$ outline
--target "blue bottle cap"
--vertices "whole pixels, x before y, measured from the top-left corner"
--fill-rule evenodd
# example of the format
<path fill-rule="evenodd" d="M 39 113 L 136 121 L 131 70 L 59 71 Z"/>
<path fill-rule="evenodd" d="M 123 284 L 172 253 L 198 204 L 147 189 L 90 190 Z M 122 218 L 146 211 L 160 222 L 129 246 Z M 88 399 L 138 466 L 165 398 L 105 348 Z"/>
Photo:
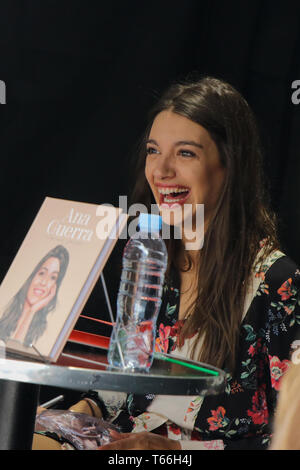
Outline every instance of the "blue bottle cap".
<path fill-rule="evenodd" d="M 162 226 L 162 219 L 160 215 L 153 214 L 141 213 L 139 216 L 139 220 L 138 224 L 140 228 L 141 231 L 146 232 L 159 232 Z"/>

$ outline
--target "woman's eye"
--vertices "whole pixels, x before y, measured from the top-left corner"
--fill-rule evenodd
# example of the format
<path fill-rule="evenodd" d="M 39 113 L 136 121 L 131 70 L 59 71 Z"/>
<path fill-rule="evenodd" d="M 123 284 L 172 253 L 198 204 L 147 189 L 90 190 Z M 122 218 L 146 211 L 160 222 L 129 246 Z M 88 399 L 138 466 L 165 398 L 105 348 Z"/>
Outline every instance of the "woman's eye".
<path fill-rule="evenodd" d="M 185 150 L 183 149 L 179 151 L 180 155 L 186 157 L 194 157 L 197 155 L 193 152 L 188 150 Z"/>
<path fill-rule="evenodd" d="M 158 150 L 152 147 L 148 147 L 146 148 L 146 152 L 149 156 L 149 154 L 158 154 L 159 152 Z"/>

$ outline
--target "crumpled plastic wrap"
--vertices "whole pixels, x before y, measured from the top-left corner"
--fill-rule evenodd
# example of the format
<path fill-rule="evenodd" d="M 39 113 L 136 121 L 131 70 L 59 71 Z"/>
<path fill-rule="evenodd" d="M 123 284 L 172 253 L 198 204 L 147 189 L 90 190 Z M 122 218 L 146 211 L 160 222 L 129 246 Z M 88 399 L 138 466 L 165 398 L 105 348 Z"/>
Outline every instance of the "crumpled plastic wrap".
<path fill-rule="evenodd" d="M 113 441 L 110 430 L 121 432 L 118 427 L 99 418 L 90 416 L 86 414 L 62 410 L 45 410 L 36 416 L 35 427 L 35 431 L 52 432 L 65 439 L 73 445 L 78 450 L 97 450 L 99 446 L 104 445 Z"/>

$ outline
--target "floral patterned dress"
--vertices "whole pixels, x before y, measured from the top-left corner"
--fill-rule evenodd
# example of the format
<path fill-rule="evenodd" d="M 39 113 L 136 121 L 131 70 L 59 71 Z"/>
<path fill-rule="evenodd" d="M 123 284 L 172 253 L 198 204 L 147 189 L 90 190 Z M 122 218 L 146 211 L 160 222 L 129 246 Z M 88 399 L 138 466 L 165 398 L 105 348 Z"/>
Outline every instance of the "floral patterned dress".
<path fill-rule="evenodd" d="M 222 394 L 204 397 L 175 397 L 171 400 L 167 397 L 150 395 L 144 396 L 131 395 L 125 396 L 117 396 L 111 393 L 98 392 L 101 398 L 106 402 L 107 408 L 114 422 L 119 424 L 124 432 L 138 432 L 143 430 L 159 433 L 180 441 L 183 449 L 266 449 L 270 443 L 272 428 L 272 418 L 282 377 L 291 362 L 300 362 L 300 273 L 293 261 L 282 253 L 278 251 L 271 254 L 260 267 L 255 269 L 253 274 L 256 286 L 241 322 L 238 361 L 234 377 L 223 367 L 227 375 L 226 389 Z M 178 334 L 183 322 L 178 320 L 179 304 L 179 279 L 174 272 L 172 280 L 164 286 L 163 300 L 157 324 L 156 350 L 170 354 L 176 350 Z M 173 411 L 168 409 L 169 402 L 173 403 Z"/>

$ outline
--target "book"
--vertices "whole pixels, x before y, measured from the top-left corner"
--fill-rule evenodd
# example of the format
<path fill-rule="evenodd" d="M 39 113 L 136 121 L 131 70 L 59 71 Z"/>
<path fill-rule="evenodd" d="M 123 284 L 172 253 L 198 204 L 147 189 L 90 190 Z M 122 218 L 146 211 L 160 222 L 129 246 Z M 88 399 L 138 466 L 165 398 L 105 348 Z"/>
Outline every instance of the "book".
<path fill-rule="evenodd" d="M 126 223 L 128 216 L 119 208 L 108 205 L 98 205 L 46 197 L 10 267 L 0 286 L 0 340 L 4 342 L 7 350 L 19 354 L 49 361 L 56 362 L 66 343 L 70 334 Z"/>

